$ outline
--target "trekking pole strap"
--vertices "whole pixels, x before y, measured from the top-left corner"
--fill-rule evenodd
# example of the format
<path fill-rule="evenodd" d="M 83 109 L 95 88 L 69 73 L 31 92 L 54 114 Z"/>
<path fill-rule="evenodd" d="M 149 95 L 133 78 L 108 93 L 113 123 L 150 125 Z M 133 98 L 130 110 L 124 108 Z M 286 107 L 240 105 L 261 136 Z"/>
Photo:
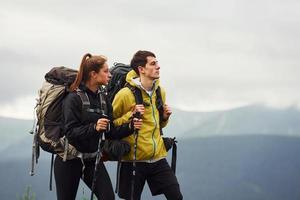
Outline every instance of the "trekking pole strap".
<path fill-rule="evenodd" d="M 115 193 L 118 194 L 119 192 L 120 181 L 120 177 L 121 163 L 122 165 L 121 160 L 119 160 L 117 166 L 117 171 L 116 180 L 116 184 Z"/>
<path fill-rule="evenodd" d="M 176 144 L 177 142 L 174 137 L 174 140 L 172 150 L 172 155 L 171 168 L 174 173 L 175 175 L 176 173 L 176 169 L 177 155 L 177 144 Z"/>

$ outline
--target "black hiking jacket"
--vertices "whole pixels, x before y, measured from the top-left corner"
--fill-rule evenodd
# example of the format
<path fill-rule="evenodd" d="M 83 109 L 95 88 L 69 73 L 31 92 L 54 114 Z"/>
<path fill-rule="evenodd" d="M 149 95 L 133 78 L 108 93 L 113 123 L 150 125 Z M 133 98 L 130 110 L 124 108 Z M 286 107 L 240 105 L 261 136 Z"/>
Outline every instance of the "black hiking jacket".
<path fill-rule="evenodd" d="M 68 94 L 63 103 L 63 110 L 64 132 L 69 141 L 79 152 L 86 153 L 92 153 L 97 151 L 99 138 L 101 134 L 95 129 L 95 125 L 99 118 L 102 118 L 101 114 L 93 112 L 88 112 L 83 110 L 82 101 L 79 95 L 75 91 Z M 112 106 L 110 102 L 106 99 L 107 109 L 108 111 L 107 115 L 110 122 L 110 131 L 105 133 L 105 138 L 112 139 L 120 139 L 129 135 L 133 133 L 133 129 L 129 129 L 129 124 L 124 124 L 116 128 L 113 123 L 112 110 Z M 83 85 L 81 84 L 79 88 L 87 94 L 90 102 L 90 109 L 101 109 L 100 95 L 98 91 L 96 94 Z"/>

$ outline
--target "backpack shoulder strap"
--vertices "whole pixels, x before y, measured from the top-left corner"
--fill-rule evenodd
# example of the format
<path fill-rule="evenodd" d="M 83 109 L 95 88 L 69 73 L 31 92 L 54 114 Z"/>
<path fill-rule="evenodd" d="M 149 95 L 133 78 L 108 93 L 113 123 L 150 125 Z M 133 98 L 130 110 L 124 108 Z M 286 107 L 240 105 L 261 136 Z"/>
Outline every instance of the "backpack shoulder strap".
<path fill-rule="evenodd" d="M 77 89 L 76 92 L 79 96 L 82 102 L 82 109 L 88 111 L 88 110 L 90 107 L 90 102 L 87 94 L 83 91 L 79 89 Z"/>
<path fill-rule="evenodd" d="M 143 100 L 141 90 L 136 87 L 133 86 L 129 84 L 126 84 L 126 88 L 127 86 L 132 92 L 135 98 L 136 105 L 137 104 L 143 104 Z"/>
<path fill-rule="evenodd" d="M 94 109 L 90 108 L 90 103 L 87 93 L 79 89 L 76 90 L 76 91 L 80 98 L 82 102 L 82 110 L 93 113 L 98 113 L 102 115 L 107 115 L 108 113 L 108 109 L 106 104 L 106 100 L 107 98 L 104 92 L 102 90 L 99 95 L 100 97 L 101 108 L 98 108 Z"/>
<path fill-rule="evenodd" d="M 160 86 L 159 86 L 156 91 L 156 105 L 159 112 L 160 119 L 160 123 L 162 121 L 163 117 L 163 106 L 164 104 L 161 93 L 161 89 Z"/>
<path fill-rule="evenodd" d="M 108 115 L 108 104 L 107 106 L 108 98 L 106 92 L 107 91 L 101 90 L 100 89 L 100 94 L 99 94 L 101 106 L 101 114 L 104 115 Z"/>
<path fill-rule="evenodd" d="M 156 90 L 156 106 L 159 112 L 159 116 L 160 130 L 161 135 L 163 135 L 162 127 L 161 124 L 162 126 L 163 116 L 163 111 L 164 113 L 163 106 L 164 104 L 162 99 L 161 90 L 160 86 L 158 86 L 158 88 Z"/>

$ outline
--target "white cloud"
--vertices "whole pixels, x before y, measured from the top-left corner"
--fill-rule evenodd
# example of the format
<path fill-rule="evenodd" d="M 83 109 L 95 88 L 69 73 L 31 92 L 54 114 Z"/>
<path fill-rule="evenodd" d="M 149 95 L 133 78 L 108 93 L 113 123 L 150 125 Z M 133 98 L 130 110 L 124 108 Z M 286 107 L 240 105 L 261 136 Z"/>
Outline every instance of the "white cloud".
<path fill-rule="evenodd" d="M 34 96 L 41 84 L 43 76 L 51 67 L 61 65 L 77 68 L 84 53 L 89 52 L 108 56 L 110 65 L 114 62 L 129 62 L 131 56 L 137 49 L 147 49 L 155 52 L 161 64 L 162 77 L 161 81 L 167 90 L 168 100 L 173 106 L 190 110 L 213 110 L 226 109 L 260 102 L 279 107 L 293 105 L 299 105 L 300 61 L 299 55 L 300 51 L 300 17 L 299 10 L 300 2 L 294 0 L 282 1 L 235 0 L 225 1 L 220 0 L 204 1 L 189 0 L 185 1 L 148 1 L 146 7 L 143 1 L 135 0 L 123 0 L 102 2 L 92 1 L 85 3 L 79 0 L 69 1 L 26 1 L 17 0 L 8 2 L 0 2 L 0 24 L 2 28 L 0 34 L 0 65 L 1 69 L 0 84 L 7 86 L 0 89 L 2 95 L 0 99 L 3 109 L 0 115 L 8 115 L 25 116 L 20 107 L 31 109 L 31 104 L 29 96 Z M 26 100 L 28 106 L 22 105 L 20 99 Z M 11 111 L 19 106 L 19 111 Z"/>
<path fill-rule="evenodd" d="M 19 98 L 18 98 L 10 102 L 4 103 L 0 105 L 0 116 L 12 118 L 25 119 L 34 119 L 34 109 L 36 101 L 35 98 L 37 97 L 33 96 L 27 96 Z"/>

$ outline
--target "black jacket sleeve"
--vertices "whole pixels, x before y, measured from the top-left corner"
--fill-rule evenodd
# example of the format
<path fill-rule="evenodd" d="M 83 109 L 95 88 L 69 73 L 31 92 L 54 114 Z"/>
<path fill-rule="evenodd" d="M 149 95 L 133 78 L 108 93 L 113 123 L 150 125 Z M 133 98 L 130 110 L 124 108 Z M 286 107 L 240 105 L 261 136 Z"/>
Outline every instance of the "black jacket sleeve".
<path fill-rule="evenodd" d="M 108 116 L 110 120 L 110 131 L 106 133 L 106 137 L 110 139 L 121 139 L 130 135 L 133 134 L 134 130 L 133 131 L 133 126 L 130 125 L 130 123 L 127 123 L 120 126 L 114 126 L 113 119 L 113 114 L 112 116 L 113 111 L 113 107 L 112 107 L 111 103 L 109 103 L 107 104 L 108 108 Z M 109 102 L 108 100 L 107 102 Z"/>
<path fill-rule="evenodd" d="M 64 128 L 65 133 L 68 138 L 71 139 L 78 140 L 82 140 L 87 139 L 97 134 L 97 131 L 95 130 L 94 123 L 87 124 L 83 124 L 82 119 L 82 103 L 80 97 L 75 93 L 69 93 L 67 97 L 65 99 L 63 105 Z"/>

